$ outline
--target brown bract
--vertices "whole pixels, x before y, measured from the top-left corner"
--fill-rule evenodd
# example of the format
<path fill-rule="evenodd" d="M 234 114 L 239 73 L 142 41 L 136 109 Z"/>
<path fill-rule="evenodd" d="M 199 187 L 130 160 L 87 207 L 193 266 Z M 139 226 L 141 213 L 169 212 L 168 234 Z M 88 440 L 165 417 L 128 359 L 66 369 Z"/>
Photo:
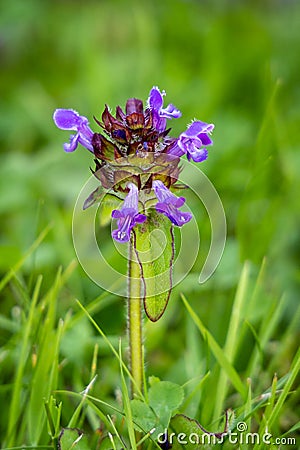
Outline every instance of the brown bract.
<path fill-rule="evenodd" d="M 102 133 L 94 133 L 92 140 L 95 158 L 96 167 L 93 173 L 101 182 L 104 188 L 122 192 L 127 192 L 126 184 L 133 181 L 140 189 L 151 190 L 153 180 L 160 180 L 168 187 L 174 185 L 178 178 L 180 170 L 179 162 L 181 158 L 167 153 L 176 140 L 168 136 L 170 129 L 159 132 L 155 127 L 157 113 L 149 108 L 143 109 L 143 101 L 133 98 L 127 101 L 125 112 L 118 105 L 115 118 L 111 113 L 106 105 L 100 121 L 95 119 L 97 123 L 102 129 Z"/>

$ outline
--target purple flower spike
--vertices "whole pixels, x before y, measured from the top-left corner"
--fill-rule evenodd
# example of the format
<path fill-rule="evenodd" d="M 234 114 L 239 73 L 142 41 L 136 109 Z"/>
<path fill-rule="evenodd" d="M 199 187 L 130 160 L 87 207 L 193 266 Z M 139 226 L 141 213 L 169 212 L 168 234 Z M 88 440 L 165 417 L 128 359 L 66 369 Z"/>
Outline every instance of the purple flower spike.
<path fill-rule="evenodd" d="M 166 108 L 163 108 L 163 96 L 165 95 L 165 91 L 160 92 L 159 87 L 153 87 L 150 92 L 148 100 L 148 107 L 153 111 L 154 115 L 154 119 L 155 125 L 157 130 L 161 132 L 166 129 L 166 119 L 178 118 L 181 117 L 181 113 L 173 104 L 169 104 Z"/>
<path fill-rule="evenodd" d="M 70 136 L 70 143 L 64 143 L 64 149 L 66 152 L 70 152 L 74 151 L 77 147 L 79 143 L 85 147 L 90 151 L 93 152 L 92 140 L 93 132 L 88 125 L 88 120 L 85 116 L 80 116 L 77 112 L 71 109 L 56 109 L 53 116 L 53 119 L 57 127 L 63 130 L 72 130 L 77 131 L 77 134 Z"/>
<path fill-rule="evenodd" d="M 170 153 L 179 155 L 180 151 L 187 154 L 188 160 L 192 159 L 196 162 L 201 162 L 207 158 L 207 150 L 202 146 L 207 146 L 213 143 L 208 134 L 214 129 L 214 125 L 205 123 L 200 121 L 194 121 L 188 128 L 185 132 L 181 133 L 178 139 L 177 144 L 178 145 L 171 149 Z"/>
<path fill-rule="evenodd" d="M 141 223 L 146 220 L 146 216 L 138 213 L 138 189 L 136 185 L 132 183 L 128 183 L 129 192 L 125 199 L 123 204 L 120 210 L 112 210 L 112 217 L 116 219 L 118 224 L 118 228 L 112 231 L 112 237 L 117 241 L 121 243 L 128 242 L 130 239 L 130 234 L 132 229 L 137 223 Z"/>
<path fill-rule="evenodd" d="M 165 215 L 169 218 L 171 222 L 177 226 L 181 226 L 188 222 L 192 219 L 192 214 L 188 212 L 183 212 L 178 209 L 185 203 L 185 197 L 178 197 L 169 191 L 169 190 L 160 180 L 156 180 L 152 183 L 154 190 L 155 194 L 159 202 L 156 205 L 156 210 L 161 213 Z"/>

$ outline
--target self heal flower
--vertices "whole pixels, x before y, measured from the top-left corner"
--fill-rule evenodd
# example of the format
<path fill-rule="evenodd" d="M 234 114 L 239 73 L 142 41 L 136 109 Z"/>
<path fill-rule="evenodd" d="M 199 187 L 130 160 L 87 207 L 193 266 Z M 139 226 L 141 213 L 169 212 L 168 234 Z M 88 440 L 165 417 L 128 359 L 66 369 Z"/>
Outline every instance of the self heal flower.
<path fill-rule="evenodd" d="M 117 219 L 118 228 L 112 231 L 112 237 L 117 241 L 121 243 L 128 242 L 130 239 L 130 234 L 132 229 L 137 223 L 141 223 L 146 220 L 146 216 L 138 213 L 138 188 L 132 183 L 128 183 L 129 193 L 128 193 L 120 210 L 112 210 L 112 217 Z"/>
<path fill-rule="evenodd" d="M 206 159 L 208 154 L 207 149 L 202 147 L 210 145 L 213 143 L 211 139 L 208 134 L 214 129 L 214 125 L 205 123 L 200 121 L 194 121 L 188 128 L 185 132 L 181 133 L 175 145 L 170 149 L 170 153 L 177 156 L 180 156 L 186 153 L 188 160 L 192 159 L 196 162 L 200 162 Z"/>
<path fill-rule="evenodd" d="M 155 128 L 160 132 L 166 130 L 166 119 L 178 118 L 181 117 L 181 113 L 173 104 L 169 104 L 166 108 L 163 108 L 163 96 L 165 95 L 165 91 L 160 92 L 159 87 L 153 87 L 150 92 L 149 97 L 147 102 L 149 107 L 152 111 L 153 115 Z"/>
<path fill-rule="evenodd" d="M 77 147 L 79 143 L 85 147 L 90 151 L 93 152 L 92 139 L 94 133 L 93 132 L 88 125 L 88 120 L 85 116 L 80 116 L 77 112 L 71 109 L 56 109 L 53 116 L 53 119 L 57 127 L 63 130 L 73 130 L 78 132 L 75 135 L 71 134 L 70 139 L 70 143 L 64 143 L 64 149 L 66 152 L 70 152 L 74 151 Z"/>
<path fill-rule="evenodd" d="M 171 222 L 177 226 L 181 226 L 188 222 L 192 219 L 192 214 L 188 212 L 183 212 L 178 209 L 185 203 L 185 197 L 178 197 L 171 192 L 161 181 L 155 180 L 152 184 L 155 194 L 159 202 L 156 205 L 156 210 L 161 213 L 165 215 L 169 218 Z"/>
<path fill-rule="evenodd" d="M 146 212 L 148 206 L 153 200 L 153 191 L 157 198 L 156 211 L 166 216 L 175 226 L 181 226 L 190 221 L 193 216 L 188 212 L 184 212 L 179 209 L 186 203 L 184 197 L 177 197 L 169 189 L 181 187 L 177 182 L 182 168 L 180 164 L 181 157 L 185 155 L 196 162 L 200 162 L 207 158 L 207 146 L 213 144 L 209 135 L 215 125 L 195 120 L 186 130 L 177 137 L 170 135 L 171 129 L 166 127 L 167 120 L 180 117 L 181 113 L 173 104 L 163 105 L 165 92 L 154 86 L 150 91 L 146 107 L 141 99 L 129 98 L 123 110 L 120 106 L 116 107 L 115 113 L 106 105 L 101 117 L 94 120 L 100 128 L 95 133 L 90 129 L 88 119 L 71 109 L 57 109 L 54 113 L 53 118 L 57 127 L 63 130 L 73 130 L 74 134 L 70 135 L 70 142 L 63 145 L 66 152 L 73 152 L 80 143 L 91 152 L 96 166 L 92 171 L 101 184 L 88 198 L 84 205 L 84 209 L 98 202 L 102 192 L 107 193 L 114 191 L 118 197 L 128 193 L 121 208 L 112 212 L 112 216 L 117 222 L 117 229 L 112 232 L 113 238 L 119 242 L 129 242 L 132 228 L 137 224 L 146 221 L 146 216 L 138 212 L 139 203 Z M 162 223 L 167 221 L 160 217 Z M 151 223 L 151 212 L 148 216 Z M 160 215 L 155 213 L 156 217 Z"/>

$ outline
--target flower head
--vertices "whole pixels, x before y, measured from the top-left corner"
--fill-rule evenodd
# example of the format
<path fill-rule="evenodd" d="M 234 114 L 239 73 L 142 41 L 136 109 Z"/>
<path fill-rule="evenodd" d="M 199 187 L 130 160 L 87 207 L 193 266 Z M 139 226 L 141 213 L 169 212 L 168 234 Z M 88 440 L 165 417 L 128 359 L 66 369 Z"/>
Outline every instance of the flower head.
<path fill-rule="evenodd" d="M 165 215 L 169 218 L 171 222 L 177 226 L 181 226 L 188 222 L 192 219 L 192 214 L 188 212 L 183 212 L 178 209 L 185 203 L 185 197 L 178 197 L 169 191 L 169 190 L 160 180 L 155 180 L 152 184 L 156 196 L 159 202 L 156 205 L 156 210 L 161 213 Z"/>
<path fill-rule="evenodd" d="M 112 231 L 112 237 L 117 241 L 122 243 L 130 240 L 130 234 L 132 229 L 137 223 L 141 223 L 146 220 L 146 216 L 138 213 L 138 188 L 132 183 L 128 183 L 129 193 L 128 193 L 120 210 L 113 210 L 112 215 L 113 218 L 117 219 L 118 228 Z"/>
<path fill-rule="evenodd" d="M 169 137 L 170 129 L 166 128 L 167 120 L 180 117 L 181 113 L 172 103 L 163 108 L 164 91 L 160 91 L 158 87 L 153 87 L 150 92 L 145 109 L 142 100 L 134 98 L 127 100 L 124 110 L 118 105 L 115 116 L 106 105 L 100 120 L 94 119 L 101 129 L 95 133 L 90 129 L 88 119 L 71 109 L 57 109 L 54 113 L 53 118 L 57 127 L 64 130 L 72 130 L 77 133 L 71 135 L 70 142 L 64 144 L 65 151 L 70 152 L 75 150 L 79 143 L 93 153 L 96 166 L 94 173 L 105 192 L 113 190 L 117 196 L 125 197 L 122 207 L 112 212 L 112 216 L 117 222 L 117 228 L 112 233 L 112 237 L 119 242 L 126 242 L 130 240 L 131 231 L 136 224 L 144 222 L 147 218 L 145 214 L 139 213 L 139 204 L 146 212 L 148 200 L 152 203 L 156 196 L 156 211 L 167 216 L 173 225 L 181 226 L 190 221 L 192 217 L 191 213 L 179 210 L 185 203 L 184 197 L 178 197 L 171 192 L 172 187 L 176 185 L 180 171 L 180 159 L 183 155 L 187 155 L 188 160 L 192 159 L 197 163 L 207 158 L 207 147 L 213 143 L 208 134 L 213 130 L 214 125 L 195 120 L 178 138 Z M 98 200 L 97 195 L 92 195 L 92 201 L 87 202 L 89 206 Z"/>
<path fill-rule="evenodd" d="M 53 119 L 57 127 L 63 130 L 73 130 L 78 132 L 74 135 L 72 134 L 70 137 L 70 143 L 64 143 L 64 149 L 66 152 L 70 152 L 74 151 L 77 147 L 79 143 L 85 147 L 93 153 L 92 139 L 94 132 L 88 127 L 88 120 L 85 116 L 80 116 L 77 112 L 71 109 L 56 109 L 53 116 Z"/>

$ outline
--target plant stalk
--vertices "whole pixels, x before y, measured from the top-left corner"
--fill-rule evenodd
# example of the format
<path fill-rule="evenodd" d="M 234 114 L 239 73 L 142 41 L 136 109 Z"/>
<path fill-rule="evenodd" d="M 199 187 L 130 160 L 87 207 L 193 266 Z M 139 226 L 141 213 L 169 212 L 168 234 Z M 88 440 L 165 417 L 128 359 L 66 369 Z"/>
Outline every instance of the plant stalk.
<path fill-rule="evenodd" d="M 132 398 L 136 395 L 139 396 L 143 391 L 143 344 L 142 321 L 142 298 L 141 293 L 142 281 L 140 267 L 136 259 L 133 237 L 130 242 L 130 246 L 128 266 L 128 296 L 127 300 L 128 304 L 128 327 L 129 341 L 130 363 L 130 368 L 132 376 Z"/>

